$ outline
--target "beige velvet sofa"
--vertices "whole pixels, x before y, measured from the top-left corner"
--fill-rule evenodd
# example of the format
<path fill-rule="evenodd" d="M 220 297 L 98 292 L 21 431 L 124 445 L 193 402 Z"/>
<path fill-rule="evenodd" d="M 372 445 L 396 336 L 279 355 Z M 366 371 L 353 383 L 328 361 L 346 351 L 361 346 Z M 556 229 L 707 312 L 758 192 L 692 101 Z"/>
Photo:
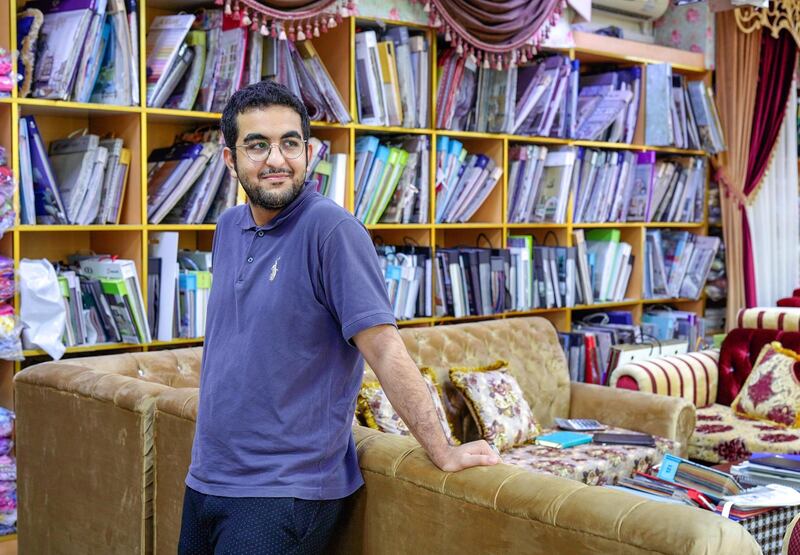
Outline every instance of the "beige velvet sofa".
<path fill-rule="evenodd" d="M 176 553 L 185 476 L 189 462 L 198 397 L 196 388 L 200 348 L 138 354 L 114 355 L 42 364 L 24 371 L 16 377 L 20 477 L 19 552 L 23 553 Z M 445 474 L 432 465 L 413 439 L 383 434 L 360 427 L 354 430 L 366 486 L 359 493 L 337 539 L 336 553 L 560 553 L 673 553 L 678 554 L 759 553 L 758 545 L 740 525 L 704 511 L 646 501 L 632 495 L 535 473 L 508 464 Z M 611 424 L 663 436 L 684 444 L 694 425 L 694 408 L 685 400 L 569 383 L 555 331 L 548 321 L 538 318 L 519 318 L 489 322 L 402 330 L 403 339 L 416 363 L 433 367 L 442 379 L 450 365 L 477 365 L 496 358 L 507 359 L 539 421 L 548 426 L 556 416 L 595 417 Z M 468 418 L 457 396 L 449 394 L 448 410 L 469 436 Z"/>

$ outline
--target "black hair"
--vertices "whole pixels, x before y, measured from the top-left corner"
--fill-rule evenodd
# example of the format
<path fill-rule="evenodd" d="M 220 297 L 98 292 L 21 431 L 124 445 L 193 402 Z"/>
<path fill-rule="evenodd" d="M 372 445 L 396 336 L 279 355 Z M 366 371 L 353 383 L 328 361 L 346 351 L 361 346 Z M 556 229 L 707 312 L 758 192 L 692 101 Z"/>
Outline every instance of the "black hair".
<path fill-rule="evenodd" d="M 222 113 L 221 126 L 226 145 L 232 148 L 238 139 L 238 133 L 237 116 L 248 110 L 258 108 L 265 108 L 276 105 L 288 107 L 297 112 L 301 120 L 301 129 L 304 140 L 310 138 L 310 124 L 307 110 L 301 99 L 296 96 L 286 87 L 278 83 L 265 80 L 245 87 L 235 92 L 227 103 Z"/>

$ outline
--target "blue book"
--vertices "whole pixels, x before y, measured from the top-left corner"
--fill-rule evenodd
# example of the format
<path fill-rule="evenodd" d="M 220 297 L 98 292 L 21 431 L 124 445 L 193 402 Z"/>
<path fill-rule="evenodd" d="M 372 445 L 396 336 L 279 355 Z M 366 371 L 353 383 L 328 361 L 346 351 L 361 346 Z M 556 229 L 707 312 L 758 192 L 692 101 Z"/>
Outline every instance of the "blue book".
<path fill-rule="evenodd" d="M 566 448 L 580 445 L 592 442 L 592 435 L 583 433 L 564 431 L 560 431 L 544 435 L 538 436 L 534 442 L 539 445 L 556 448 Z"/>
<path fill-rule="evenodd" d="M 363 194 L 363 190 L 368 176 L 371 170 L 372 165 L 380 143 L 377 137 L 370 135 L 357 137 L 355 144 L 355 151 L 356 155 L 355 160 L 355 177 L 354 181 L 355 193 L 357 196 L 357 204 Z"/>
<path fill-rule="evenodd" d="M 370 200 L 382 178 L 387 165 L 390 152 L 390 148 L 381 144 L 378 148 L 366 178 L 357 194 L 354 213 L 359 219 L 363 218 Z"/>
<path fill-rule="evenodd" d="M 27 125 L 30 150 L 30 157 L 36 216 L 36 224 L 70 224 L 47 154 L 46 148 L 33 116 L 21 116 L 20 125 Z"/>

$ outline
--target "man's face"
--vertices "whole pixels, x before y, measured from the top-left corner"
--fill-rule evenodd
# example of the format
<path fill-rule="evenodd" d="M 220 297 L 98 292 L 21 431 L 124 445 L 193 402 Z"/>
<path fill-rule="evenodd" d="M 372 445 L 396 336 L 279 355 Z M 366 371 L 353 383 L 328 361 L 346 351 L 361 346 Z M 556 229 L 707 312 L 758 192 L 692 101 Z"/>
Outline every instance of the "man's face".
<path fill-rule="evenodd" d="M 229 167 L 235 171 L 241 184 L 251 203 L 267 210 L 280 210 L 292 202 L 301 191 L 304 183 L 309 153 L 302 141 L 301 121 L 298 113 L 286 106 L 272 106 L 264 108 L 251 109 L 237 116 L 238 138 L 237 147 L 225 152 Z M 278 145 L 287 153 L 298 146 L 300 142 L 302 147 L 302 152 L 297 158 L 291 159 L 283 155 Z M 255 156 L 271 145 L 268 158 L 262 161 L 254 161 L 247 155 Z M 250 148 L 238 146 L 247 144 Z"/>

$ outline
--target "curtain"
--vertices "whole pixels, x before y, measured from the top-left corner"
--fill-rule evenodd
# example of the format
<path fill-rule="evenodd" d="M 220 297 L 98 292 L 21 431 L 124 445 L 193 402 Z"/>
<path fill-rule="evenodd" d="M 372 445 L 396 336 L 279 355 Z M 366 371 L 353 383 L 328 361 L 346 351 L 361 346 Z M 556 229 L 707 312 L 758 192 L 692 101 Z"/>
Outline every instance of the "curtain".
<path fill-rule="evenodd" d="M 782 31 L 777 38 L 773 38 L 768 29 L 761 29 L 761 48 L 756 101 L 753 114 L 747 174 L 743 191 L 748 201 L 752 200 L 755 191 L 762 183 L 762 179 L 776 147 L 776 141 L 783 124 L 795 67 L 797 47 L 791 35 L 786 31 Z M 743 279 L 746 307 L 757 306 L 756 283 L 752 233 L 750 228 L 748 215 L 746 209 L 742 214 L 742 243 Z"/>
<path fill-rule="evenodd" d="M 445 22 L 457 29 L 462 30 L 477 43 L 482 43 L 508 49 L 522 45 L 545 23 L 549 20 L 555 11 L 561 4 L 561 0 L 499 0 L 495 1 L 477 0 L 432 0 Z"/>
<path fill-rule="evenodd" d="M 800 236 L 800 216 L 798 212 L 798 200 L 797 133 L 795 114 L 797 99 L 796 89 L 792 84 L 783 124 L 781 127 L 771 163 L 766 171 L 755 199 L 747 210 L 749 221 L 753 231 L 752 242 L 757 304 L 761 306 L 774 306 L 778 299 L 790 295 L 800 281 L 800 252 L 797 247 Z"/>
<path fill-rule="evenodd" d="M 721 187 L 721 203 L 724 239 L 726 247 L 726 269 L 728 288 L 726 320 L 729 328 L 735 324 L 737 312 L 745 305 L 743 273 L 743 256 L 740 246 L 743 242 L 742 213 L 745 200 L 744 190 L 749 160 L 751 128 L 756 96 L 757 82 L 754 76 L 758 75 L 761 46 L 761 38 L 758 33 L 744 34 L 738 30 L 733 11 L 718 12 L 716 19 L 717 38 L 716 57 L 716 99 L 727 150 L 719 155 L 717 178 Z"/>
<path fill-rule="evenodd" d="M 419 3 L 424 3 L 424 10 L 428 12 L 431 25 L 437 29 L 458 53 L 472 56 L 486 68 L 495 67 L 500 70 L 516 63 L 525 63 L 534 56 L 538 48 L 548 35 L 552 26 L 556 24 L 567 0 L 410 0 Z"/>

